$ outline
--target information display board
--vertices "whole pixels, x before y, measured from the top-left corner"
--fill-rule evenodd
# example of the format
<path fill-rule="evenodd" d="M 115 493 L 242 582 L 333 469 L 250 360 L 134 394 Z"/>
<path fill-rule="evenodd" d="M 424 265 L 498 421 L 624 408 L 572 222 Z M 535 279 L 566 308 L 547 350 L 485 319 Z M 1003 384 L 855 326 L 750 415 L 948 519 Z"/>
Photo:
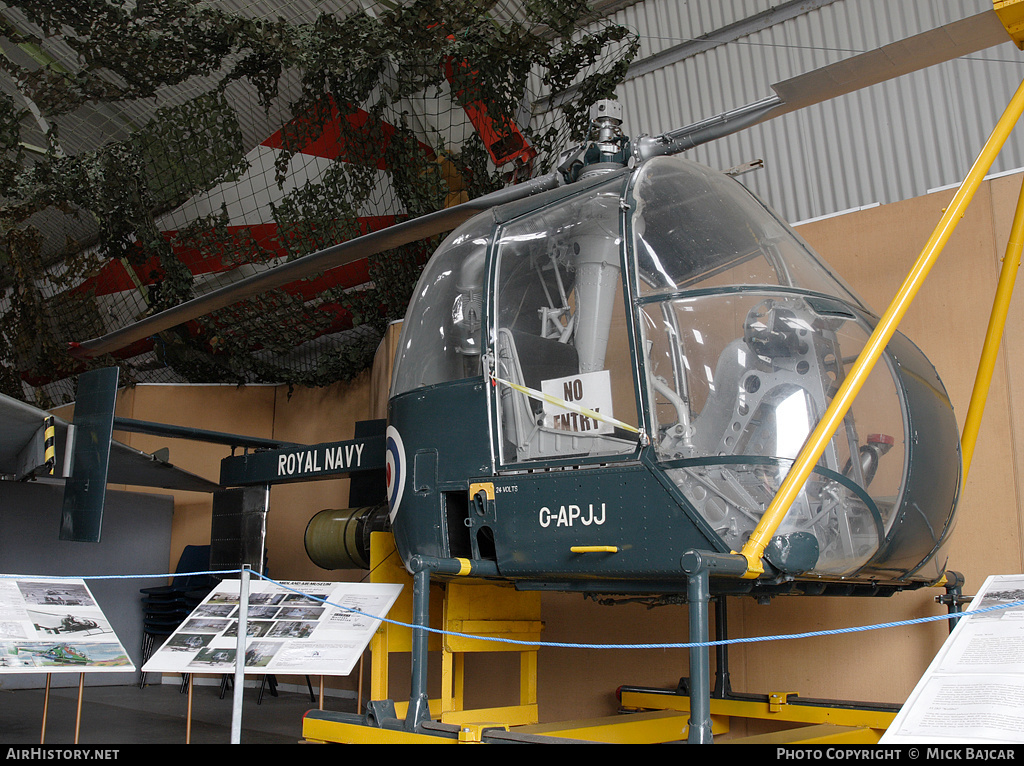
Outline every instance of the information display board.
<path fill-rule="evenodd" d="M 352 671 L 380 623 L 378 617 L 385 617 L 401 591 L 400 584 L 313 582 L 270 582 L 255 579 L 250 585 L 247 610 L 245 672 L 253 674 L 346 675 Z M 198 673 L 229 673 L 234 671 L 238 640 L 240 580 L 224 580 L 216 587 L 142 667 L 144 672 Z"/>
<path fill-rule="evenodd" d="M 18 578 L 0 578 L 0 673 L 113 672 L 134 672 L 134 666 L 83 579 Z"/>
<path fill-rule="evenodd" d="M 945 643 L 881 740 L 882 743 L 1024 743 L 1024 622 L 1024 603 L 961 618 Z M 989 576 L 967 611 L 1024 601 L 1024 575 Z"/>

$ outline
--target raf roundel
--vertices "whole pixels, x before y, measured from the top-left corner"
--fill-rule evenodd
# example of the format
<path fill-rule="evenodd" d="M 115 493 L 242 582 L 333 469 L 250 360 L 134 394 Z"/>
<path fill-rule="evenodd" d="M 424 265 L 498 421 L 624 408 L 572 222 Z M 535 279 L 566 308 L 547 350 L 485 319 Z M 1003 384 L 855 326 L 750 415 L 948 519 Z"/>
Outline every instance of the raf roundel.
<path fill-rule="evenodd" d="M 405 456 L 403 443 L 400 434 L 392 425 L 387 428 L 386 451 L 386 487 L 390 518 L 393 522 L 402 498 L 405 481 Z"/>

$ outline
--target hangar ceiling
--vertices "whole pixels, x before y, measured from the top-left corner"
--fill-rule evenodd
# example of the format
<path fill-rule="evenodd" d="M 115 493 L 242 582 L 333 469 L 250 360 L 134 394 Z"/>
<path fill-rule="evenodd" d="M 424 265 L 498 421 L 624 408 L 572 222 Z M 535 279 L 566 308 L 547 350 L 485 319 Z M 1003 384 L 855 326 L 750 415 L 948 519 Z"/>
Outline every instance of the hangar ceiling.
<path fill-rule="evenodd" d="M 12 0 L 0 5 L 0 173 L 3 246 L 0 259 L 0 393 L 46 407 L 73 400 L 75 375 L 84 370 L 66 354 L 67 343 L 101 334 L 234 280 L 370 230 L 465 199 L 540 170 L 580 124 L 580 105 L 612 92 L 636 50 L 634 34 L 599 18 L 629 3 L 599 3 L 593 11 L 577 0 L 479 2 L 423 0 L 402 3 L 347 0 L 270 2 L 163 0 L 157 2 Z M 90 366 L 117 364 L 128 382 L 262 382 L 319 385 L 352 377 L 364 368 L 388 323 L 402 317 L 409 292 L 433 243 L 416 243 L 285 288 L 154 337 Z M 541 115 L 532 108 L 542 81 L 547 89 L 571 89 L 577 100 Z"/>

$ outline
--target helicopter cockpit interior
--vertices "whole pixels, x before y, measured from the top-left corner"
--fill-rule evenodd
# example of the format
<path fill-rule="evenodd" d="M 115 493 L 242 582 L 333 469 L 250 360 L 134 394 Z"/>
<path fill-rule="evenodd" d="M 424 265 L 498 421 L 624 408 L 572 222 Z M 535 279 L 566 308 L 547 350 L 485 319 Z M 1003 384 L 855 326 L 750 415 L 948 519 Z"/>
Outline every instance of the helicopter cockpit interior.
<path fill-rule="evenodd" d="M 870 334 L 863 303 L 797 237 L 739 184 L 695 165 L 650 163 L 641 170 L 633 188 L 633 240 L 637 263 L 637 302 L 657 458 L 700 514 L 735 551 L 741 547 L 755 525 Z M 858 571 L 877 552 L 892 525 L 906 467 L 904 406 L 891 357 L 873 371 L 864 395 L 845 417 L 843 429 L 830 443 L 810 481 L 780 528 L 779 534 L 813 533 L 818 554 L 814 572 L 842 576 Z"/>

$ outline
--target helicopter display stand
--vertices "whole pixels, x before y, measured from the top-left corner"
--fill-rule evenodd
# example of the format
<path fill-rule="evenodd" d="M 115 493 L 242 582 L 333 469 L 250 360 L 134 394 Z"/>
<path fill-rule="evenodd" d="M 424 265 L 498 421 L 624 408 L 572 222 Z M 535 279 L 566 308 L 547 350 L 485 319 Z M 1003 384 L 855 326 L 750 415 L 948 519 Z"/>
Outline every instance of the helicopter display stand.
<path fill-rule="evenodd" d="M 646 744 L 687 740 L 691 703 L 685 683 L 671 690 L 624 687 L 620 692 L 620 714 L 601 718 L 538 724 L 537 649 L 485 639 L 541 640 L 540 595 L 480 581 L 431 583 L 434 608 L 430 611 L 428 651 L 441 653 L 441 690 L 439 698 L 429 700 L 430 722 L 415 732 L 375 726 L 329 711 L 310 711 L 302 722 L 306 742 L 360 744 L 501 742 L 573 742 Z M 733 718 L 756 719 L 778 723 L 803 724 L 802 728 L 733 741 L 738 742 L 764 741 L 798 743 L 816 742 L 875 743 L 893 719 L 899 707 L 804 700 L 793 692 L 758 695 L 721 694 L 719 688 L 727 685 L 727 651 L 717 647 L 719 673 L 711 703 L 711 734 L 716 737 L 729 733 Z M 414 612 L 413 587 L 406 587 L 371 642 L 371 698 L 367 717 L 407 718 L 410 702 L 388 700 L 392 655 L 414 651 L 410 622 Z M 466 655 L 471 652 L 510 652 L 520 653 L 520 704 L 513 706 L 465 709 L 464 693 Z M 374 532 L 371 541 L 371 580 L 412 586 L 412 580 L 395 554 L 392 535 Z M 715 612 L 717 634 L 725 634 L 725 616 L 719 599 Z"/>
<path fill-rule="evenodd" d="M 441 652 L 442 673 L 440 698 L 430 702 L 431 714 L 444 723 L 461 724 L 474 721 L 500 721 L 509 725 L 537 722 L 537 649 L 522 650 L 522 644 L 507 644 L 495 639 L 509 638 L 518 641 L 538 640 L 542 627 L 540 619 L 540 594 L 519 592 L 509 587 L 476 581 L 470 583 L 454 582 L 444 585 L 440 608 L 431 612 L 431 625 L 443 629 L 443 634 L 433 633 L 428 640 L 429 650 Z M 468 652 L 509 652 L 520 653 L 520 705 L 466 710 L 464 701 L 465 657 Z M 402 566 L 390 534 L 372 533 L 371 550 L 372 569 L 371 579 L 376 582 L 399 582 L 408 586 L 391 613 L 397 623 L 411 620 L 413 595 L 412 579 Z M 411 628 L 388 623 L 381 626 L 371 645 L 372 652 L 371 699 L 383 699 L 388 696 L 389 658 L 392 653 L 412 651 Z M 408 702 L 396 702 L 395 707 L 398 715 L 405 716 Z M 482 638 L 469 638 L 459 634 L 478 636 Z"/>
<path fill-rule="evenodd" d="M 793 692 L 773 692 L 764 695 L 732 692 L 729 679 L 729 644 L 719 644 L 715 646 L 716 672 L 713 688 L 707 700 L 713 735 L 730 733 L 732 718 L 789 726 L 781 730 L 724 740 L 729 744 L 877 744 L 900 710 L 901 705 L 803 698 Z M 689 679 L 683 678 L 674 690 L 623 686 L 618 691 L 621 712 L 635 714 L 640 712 L 659 711 L 688 715 L 692 709 Z M 948 569 L 941 581 L 933 586 L 944 588 L 945 594 L 934 597 L 936 602 L 945 606 L 951 615 L 960 613 L 970 599 L 963 596 L 964 576 Z M 713 599 L 716 638 L 723 641 L 728 638 L 727 597 L 719 596 Z M 950 620 L 951 632 L 956 620 Z"/>
<path fill-rule="evenodd" d="M 445 636 L 442 657 L 442 693 L 441 722 L 464 724 L 483 720 L 500 721 L 510 726 L 535 723 L 539 720 L 537 698 L 537 647 L 525 651 L 522 645 L 488 640 L 505 638 L 520 641 L 539 640 L 543 625 L 540 619 L 541 600 L 539 592 L 522 592 L 488 583 L 473 584 L 455 582 L 448 584 L 444 605 Z M 465 710 L 463 693 L 466 655 L 471 652 L 518 652 L 520 677 L 519 704 L 496 708 Z M 481 639 L 470 638 L 458 634 L 479 635 Z"/>
<path fill-rule="evenodd" d="M 620 704 L 617 715 L 577 721 L 538 723 L 536 648 L 523 648 L 522 641 L 541 641 L 540 595 L 474 580 L 430 584 L 442 592 L 441 608 L 430 612 L 430 628 L 443 628 L 443 635 L 432 631 L 427 643 L 430 651 L 442 651 L 442 691 L 439 699 L 429 700 L 429 720 L 412 732 L 377 724 L 385 717 L 396 720 L 408 718 L 410 703 L 387 700 L 390 656 L 397 652 L 416 652 L 409 622 L 415 610 L 412 588 L 403 588 L 403 597 L 390 612 L 393 622 L 383 623 L 372 642 L 372 699 L 365 717 L 311 710 L 302 723 L 306 742 L 364 744 L 434 743 L 449 744 L 489 742 L 654 744 L 690 740 L 690 725 L 707 719 L 707 741 L 730 733 L 736 719 L 779 730 L 716 740 L 725 744 L 877 744 L 900 710 L 897 704 L 803 698 L 793 691 L 754 694 L 733 692 L 730 687 L 728 643 L 714 646 L 716 672 L 710 694 L 694 695 L 686 677 L 673 689 L 622 686 L 617 692 Z M 473 652 L 520 652 L 520 705 L 465 710 L 463 695 L 466 654 Z M 409 583 L 412 579 L 398 561 L 391 534 L 374 532 L 371 539 L 372 581 Z M 728 639 L 726 596 L 703 599 L 705 609 L 692 609 L 691 632 L 695 618 L 708 626 L 709 606 L 713 602 L 716 640 Z M 935 597 L 954 614 L 961 611 L 962 575 L 950 571 L 936 587 L 944 587 L 947 595 Z M 691 650 L 691 667 L 695 683 L 707 688 L 710 650 L 699 646 Z M 505 644 L 487 639 L 514 638 L 518 643 Z M 704 629 L 697 641 L 707 643 L 708 631 Z"/>
<path fill-rule="evenodd" d="M 760 722 L 781 730 L 724 740 L 733 744 L 813 744 L 817 743 L 876 744 L 898 713 L 899 705 L 828 700 L 806 699 L 791 691 L 762 694 L 745 694 L 732 692 L 729 677 L 729 644 L 715 645 L 715 677 L 713 687 L 707 696 L 693 694 L 692 683 L 708 688 L 710 651 L 691 650 L 691 678 L 682 678 L 675 689 L 660 689 L 622 686 L 618 691 L 621 712 L 633 714 L 652 711 L 671 711 L 688 717 L 684 736 L 689 739 L 689 726 L 706 719 L 710 722 L 710 736 L 731 733 L 733 719 Z M 727 615 L 727 597 L 719 596 L 713 599 L 716 641 L 728 640 Z"/>
<path fill-rule="evenodd" d="M 539 641 L 543 625 L 540 619 L 540 592 L 518 592 L 510 587 L 475 580 L 430 584 L 440 597 L 432 600 L 430 627 L 444 632 L 430 632 L 427 651 L 441 653 L 441 689 L 439 697 L 429 701 L 430 717 L 446 727 L 457 726 L 462 733 L 470 736 L 484 728 L 504 728 L 536 723 L 538 719 L 537 688 L 537 648 L 520 643 L 510 644 L 501 640 Z M 389 694 L 391 655 L 413 651 L 412 629 L 406 626 L 413 616 L 413 581 L 396 554 L 393 537 L 389 533 L 374 532 L 371 537 L 371 581 L 378 583 L 399 583 L 407 586 L 389 613 L 392 620 L 381 625 L 371 642 L 371 700 L 386 700 Z M 481 652 L 519 653 L 520 675 L 520 704 L 485 708 L 466 709 L 464 693 L 467 654 Z M 319 715 L 305 717 L 303 733 L 307 741 L 361 743 L 421 742 L 435 737 L 369 728 L 341 721 L 333 721 Z M 409 702 L 393 702 L 395 716 L 403 718 L 408 714 Z"/>
<path fill-rule="evenodd" d="M 374 532 L 371 537 L 371 581 L 379 583 L 400 583 L 406 586 L 371 642 L 371 699 L 365 716 L 310 710 L 303 722 L 303 735 L 306 742 L 359 744 L 513 742 L 572 742 L 644 744 L 686 740 L 692 700 L 683 682 L 677 690 L 622 688 L 620 714 L 596 719 L 540 724 L 537 700 L 537 647 L 520 642 L 539 641 L 542 630 L 540 593 L 472 579 L 429 583 L 436 596 L 429 614 L 428 652 L 441 652 L 441 693 L 428 703 L 430 721 L 413 732 L 372 724 L 384 718 L 407 719 L 411 703 L 388 700 L 393 654 L 416 652 L 410 624 L 415 624 L 414 581 L 401 564 L 391 534 Z M 801 700 L 792 692 L 758 696 L 721 693 L 728 685 L 727 648 L 716 647 L 718 674 L 710 710 L 712 736 L 728 734 L 732 717 L 801 724 L 806 727 L 753 741 L 876 743 L 897 712 L 899 707 Z M 469 709 L 465 708 L 466 654 L 478 652 L 517 652 L 520 656 L 520 699 L 518 705 Z M 717 635 L 727 633 L 723 599 L 718 599 L 715 614 Z M 504 643 L 500 639 L 516 639 L 516 644 Z"/>

